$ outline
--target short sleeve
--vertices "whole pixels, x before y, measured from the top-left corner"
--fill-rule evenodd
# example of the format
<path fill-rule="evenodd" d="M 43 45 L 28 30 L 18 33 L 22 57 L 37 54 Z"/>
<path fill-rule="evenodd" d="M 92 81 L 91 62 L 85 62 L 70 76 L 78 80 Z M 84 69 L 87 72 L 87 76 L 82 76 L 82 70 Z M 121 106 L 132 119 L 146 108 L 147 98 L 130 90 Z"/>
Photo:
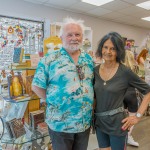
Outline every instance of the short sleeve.
<path fill-rule="evenodd" d="M 136 88 L 144 95 L 148 93 L 149 91 L 150 93 L 150 86 L 142 79 L 136 74 L 133 72 L 131 72 L 133 71 L 129 69 L 127 70 L 129 79 L 129 85 Z"/>
<path fill-rule="evenodd" d="M 34 75 L 33 82 L 32 80 L 32 85 L 38 86 L 39 87 L 45 89 L 47 88 L 48 76 L 47 67 L 48 69 L 48 67 L 45 62 L 45 58 L 43 58 L 38 64 L 36 71 Z"/>

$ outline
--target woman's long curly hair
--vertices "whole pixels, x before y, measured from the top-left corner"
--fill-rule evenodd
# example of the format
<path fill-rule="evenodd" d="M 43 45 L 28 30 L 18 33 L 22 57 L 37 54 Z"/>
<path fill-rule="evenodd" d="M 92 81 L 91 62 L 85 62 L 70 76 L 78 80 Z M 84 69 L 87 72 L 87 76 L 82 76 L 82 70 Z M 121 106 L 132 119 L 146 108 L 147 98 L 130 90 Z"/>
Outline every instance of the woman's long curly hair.
<path fill-rule="evenodd" d="M 143 49 L 139 54 L 137 58 L 138 65 L 139 63 L 140 65 L 140 60 L 141 56 L 145 61 L 148 51 L 147 49 Z"/>

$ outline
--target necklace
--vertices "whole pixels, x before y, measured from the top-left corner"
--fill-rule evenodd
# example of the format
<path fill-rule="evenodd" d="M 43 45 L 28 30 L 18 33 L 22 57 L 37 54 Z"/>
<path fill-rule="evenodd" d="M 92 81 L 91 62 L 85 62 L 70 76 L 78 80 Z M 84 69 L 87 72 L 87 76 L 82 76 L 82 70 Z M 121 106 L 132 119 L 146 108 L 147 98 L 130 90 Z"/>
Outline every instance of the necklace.
<path fill-rule="evenodd" d="M 109 71 L 105 72 L 105 79 L 103 79 L 104 81 L 103 85 L 107 85 L 107 82 L 112 74 L 112 73 L 115 68 L 116 64 L 115 63 L 114 67 L 112 67 Z M 101 66 L 100 68 L 102 71 L 103 73 L 104 71 L 104 66 Z"/>

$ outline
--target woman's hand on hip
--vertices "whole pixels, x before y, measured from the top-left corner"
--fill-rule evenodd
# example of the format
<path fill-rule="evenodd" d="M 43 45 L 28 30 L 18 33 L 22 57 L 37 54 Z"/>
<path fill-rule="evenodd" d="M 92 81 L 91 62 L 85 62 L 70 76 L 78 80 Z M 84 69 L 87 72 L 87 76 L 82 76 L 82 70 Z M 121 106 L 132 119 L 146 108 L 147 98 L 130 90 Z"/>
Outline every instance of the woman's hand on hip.
<path fill-rule="evenodd" d="M 135 116 L 130 116 L 122 120 L 123 126 L 122 125 L 122 130 L 130 130 L 131 127 L 136 124 L 140 121 L 140 118 L 138 118 Z"/>

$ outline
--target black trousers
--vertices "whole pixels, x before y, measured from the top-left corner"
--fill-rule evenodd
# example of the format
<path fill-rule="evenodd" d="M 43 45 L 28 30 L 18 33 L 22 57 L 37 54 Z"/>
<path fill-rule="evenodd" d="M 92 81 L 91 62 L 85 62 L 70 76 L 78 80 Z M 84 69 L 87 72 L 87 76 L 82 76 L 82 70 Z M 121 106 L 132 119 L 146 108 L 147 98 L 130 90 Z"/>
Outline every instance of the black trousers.
<path fill-rule="evenodd" d="M 90 128 L 83 132 L 77 133 L 70 133 L 58 132 L 54 131 L 49 128 L 49 132 L 52 143 L 53 150 L 87 150 L 88 142 L 89 138 Z"/>

